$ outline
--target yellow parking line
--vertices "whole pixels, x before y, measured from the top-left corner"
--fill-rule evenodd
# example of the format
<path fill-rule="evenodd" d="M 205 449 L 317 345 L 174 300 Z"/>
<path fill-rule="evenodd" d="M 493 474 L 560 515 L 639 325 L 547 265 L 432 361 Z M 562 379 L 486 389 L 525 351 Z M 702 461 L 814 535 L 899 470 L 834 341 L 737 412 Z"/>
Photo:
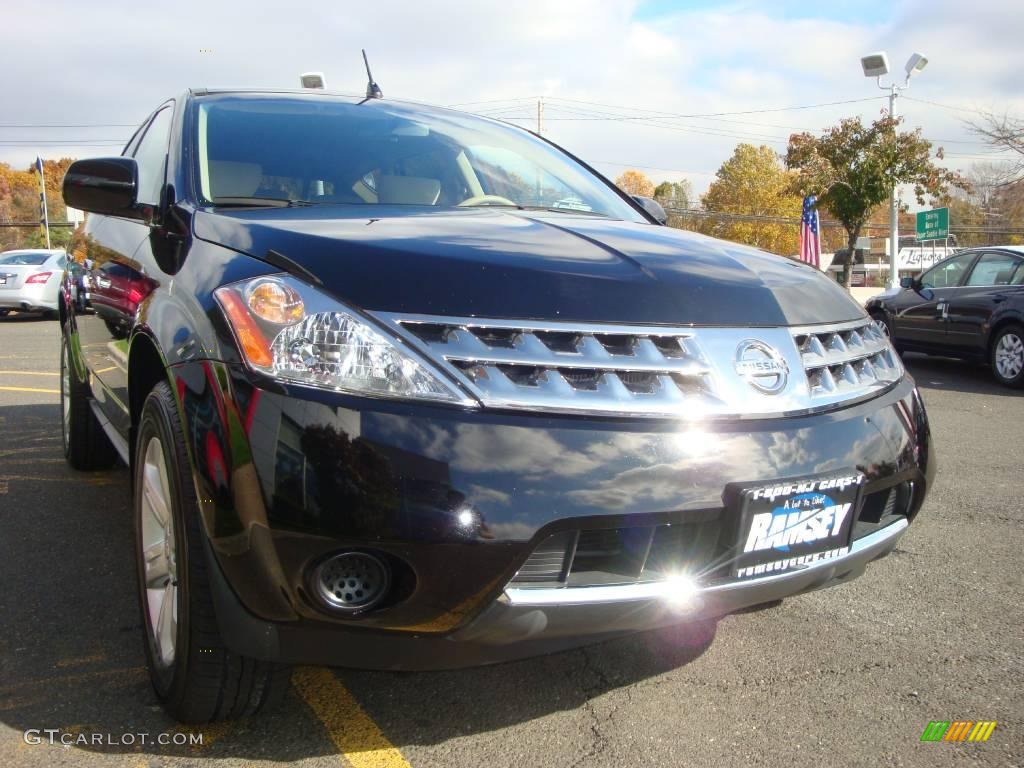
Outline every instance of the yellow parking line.
<path fill-rule="evenodd" d="M 351 694 L 329 669 L 304 667 L 294 671 L 292 682 L 294 687 L 325 726 L 332 741 L 354 768 L 411 768 L 398 749 L 391 744 L 376 724 L 362 708 Z"/>
<path fill-rule="evenodd" d="M 115 370 L 119 368 L 119 366 L 111 366 L 96 370 L 94 373 L 98 374 L 108 372 Z"/>
<path fill-rule="evenodd" d="M 59 394 L 61 390 L 55 389 L 49 389 L 25 387 L 20 387 L 0 386 L 0 391 L 23 392 Z"/>
<path fill-rule="evenodd" d="M 36 371 L 14 370 L 0 370 L 0 375 L 25 375 L 48 376 L 60 376 L 59 372 L 46 372 Z"/>

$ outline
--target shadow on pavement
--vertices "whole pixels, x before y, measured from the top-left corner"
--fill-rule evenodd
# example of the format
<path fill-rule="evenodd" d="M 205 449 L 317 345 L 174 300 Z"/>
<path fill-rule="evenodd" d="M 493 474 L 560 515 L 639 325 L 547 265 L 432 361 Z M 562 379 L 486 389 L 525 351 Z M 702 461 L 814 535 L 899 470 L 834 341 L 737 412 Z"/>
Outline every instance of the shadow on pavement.
<path fill-rule="evenodd" d="M 22 312 L 13 310 L 8 314 L 4 315 L 0 314 L 0 324 L 7 323 L 15 324 L 16 323 L 27 322 L 44 321 L 48 322 L 52 321 L 56 322 L 56 317 L 52 318 L 41 312 Z"/>
<path fill-rule="evenodd" d="M 995 380 L 989 367 L 973 361 L 966 361 L 950 358 L 932 356 L 915 353 L 904 353 L 903 362 L 920 387 L 927 389 L 934 389 L 966 393 L 1018 397 L 1023 390 L 1015 389 L 1001 385 Z"/>
<path fill-rule="evenodd" d="M 58 404 L 0 407 L 0 428 L 4 437 L 0 455 L 0 608 L 5 630 L 0 636 L 0 719 L 19 736 L 28 729 L 58 729 L 73 736 L 111 733 L 114 743 L 76 743 L 75 749 L 115 753 L 141 753 L 192 757 L 291 760 L 337 753 L 331 739 L 293 688 L 281 712 L 236 723 L 184 728 L 169 719 L 158 706 L 145 673 L 132 552 L 133 542 L 128 473 L 123 467 L 108 472 L 78 473 L 66 465 L 61 453 Z M 393 673 L 338 670 L 336 674 L 396 746 L 438 743 L 457 736 L 491 731 L 557 712 L 578 709 L 602 693 L 668 672 L 697 658 L 708 648 L 715 634 L 715 622 L 700 622 L 620 639 L 582 650 L 484 668 L 434 673 Z M 203 733 L 203 747 L 119 743 L 122 734 L 144 734 L 153 741 L 161 734 Z M 18 744 L 21 750 L 48 749 Z M 47 753 L 36 753 L 44 765 Z"/>

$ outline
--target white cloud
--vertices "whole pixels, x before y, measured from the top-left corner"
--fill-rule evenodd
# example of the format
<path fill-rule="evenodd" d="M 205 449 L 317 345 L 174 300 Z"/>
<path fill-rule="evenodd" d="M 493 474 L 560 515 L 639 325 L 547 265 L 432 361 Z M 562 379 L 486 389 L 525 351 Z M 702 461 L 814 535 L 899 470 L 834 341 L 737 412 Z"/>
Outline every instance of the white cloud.
<path fill-rule="evenodd" d="M 898 70 L 911 50 L 919 49 L 932 59 L 907 95 L 962 106 L 1024 111 L 1019 72 L 1022 25 L 1016 0 L 909 0 L 891 5 L 867 2 L 859 11 L 844 3 L 808 6 L 745 3 L 680 11 L 638 21 L 633 0 L 496 3 L 449 0 L 418 4 L 385 0 L 366 5 L 335 4 L 301 7 L 275 0 L 253 0 L 243 6 L 179 0 L 172 12 L 142 11 L 137 4 L 95 0 L 84 13 L 79 4 L 67 1 L 5 8 L 0 68 L 9 74 L 3 93 L 5 122 L 137 123 L 162 99 L 191 86 L 293 87 L 301 71 L 324 70 L 331 87 L 358 93 L 365 86 L 359 49 L 366 46 L 384 94 L 443 104 L 545 95 L 686 114 L 745 110 L 883 96 L 859 71 L 859 55 L 887 47 Z M 613 176 L 626 164 L 665 168 L 647 172 L 658 180 L 689 176 L 699 191 L 737 143 L 736 134 L 772 142 L 780 150 L 791 129 L 818 129 L 848 114 L 877 115 L 885 100 L 813 110 L 673 121 L 680 131 L 623 122 L 571 121 L 572 114 L 548 104 L 547 134 Z M 962 123 L 960 113 L 906 100 L 899 104 L 910 125 L 923 125 L 926 135 L 944 139 L 950 154 L 971 154 L 983 149 Z M 70 130 L 0 130 L 1 139 L 125 138 L 129 127 Z M 100 154 L 110 149 L 0 146 L 0 159 L 25 165 L 37 154 Z M 536 104 L 528 101 L 500 112 L 514 117 L 532 115 Z M 950 162 L 962 167 L 971 160 L 953 157 Z"/>

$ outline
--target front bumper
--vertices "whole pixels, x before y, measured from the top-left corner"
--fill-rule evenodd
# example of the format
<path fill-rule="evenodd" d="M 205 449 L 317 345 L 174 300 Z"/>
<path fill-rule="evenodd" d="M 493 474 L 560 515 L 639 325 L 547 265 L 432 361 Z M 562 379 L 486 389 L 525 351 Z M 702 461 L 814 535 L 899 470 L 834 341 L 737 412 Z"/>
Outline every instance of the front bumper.
<path fill-rule="evenodd" d="M 870 560 L 888 553 L 918 512 L 935 471 L 926 416 L 909 377 L 878 398 L 836 411 L 793 418 L 695 424 L 492 413 L 374 401 L 298 387 L 279 387 L 219 362 L 197 361 L 174 366 L 217 589 L 217 612 L 226 641 L 235 651 L 259 658 L 391 669 L 420 669 L 470 665 L 541 653 L 688 619 L 715 616 L 856 577 Z M 900 486 L 911 489 L 907 503 L 887 525 L 862 528 L 846 555 L 797 570 L 738 583 L 722 580 L 699 585 L 690 605 L 673 605 L 658 582 L 568 589 L 509 589 L 510 581 L 540 541 L 569 526 L 596 528 L 673 524 L 729 516 L 722 495 L 729 482 L 756 482 L 836 472 L 854 467 L 866 476 L 865 495 Z M 330 614 L 311 597 L 308 570 L 327 554 L 347 549 L 371 550 L 402 569 L 397 597 L 381 608 L 356 617 Z"/>
<path fill-rule="evenodd" d="M 639 631 L 654 629 L 685 621 L 713 618 L 852 580 L 863 574 L 867 564 L 890 553 L 910 525 L 904 519 L 854 542 L 847 555 L 781 574 L 700 589 L 681 604 L 673 601 L 660 584 L 646 584 L 637 589 L 603 588 L 606 599 L 589 599 L 585 602 L 563 602 L 568 596 L 540 595 L 538 590 L 510 590 L 466 626 L 448 635 L 413 634 L 409 635 L 272 624 L 258 620 L 241 608 L 221 574 L 216 570 L 215 602 L 222 635 L 231 648 L 245 655 L 287 663 L 398 670 L 427 670 L 469 667 L 551 653 Z"/>

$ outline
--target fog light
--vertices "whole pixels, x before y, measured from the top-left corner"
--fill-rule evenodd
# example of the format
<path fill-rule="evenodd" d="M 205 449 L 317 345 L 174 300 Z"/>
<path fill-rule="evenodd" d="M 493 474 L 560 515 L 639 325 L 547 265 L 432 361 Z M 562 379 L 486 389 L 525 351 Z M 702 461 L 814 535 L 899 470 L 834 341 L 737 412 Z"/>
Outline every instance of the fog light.
<path fill-rule="evenodd" d="M 663 599 L 674 611 L 686 613 L 698 610 L 702 604 L 696 580 L 687 574 L 674 574 L 664 581 Z"/>
<path fill-rule="evenodd" d="M 332 556 L 318 565 L 312 573 L 312 580 L 318 596 L 328 607 L 336 611 L 353 614 L 368 610 L 381 602 L 386 595 L 390 586 L 390 569 L 380 558 L 365 552 L 349 551 Z"/>

